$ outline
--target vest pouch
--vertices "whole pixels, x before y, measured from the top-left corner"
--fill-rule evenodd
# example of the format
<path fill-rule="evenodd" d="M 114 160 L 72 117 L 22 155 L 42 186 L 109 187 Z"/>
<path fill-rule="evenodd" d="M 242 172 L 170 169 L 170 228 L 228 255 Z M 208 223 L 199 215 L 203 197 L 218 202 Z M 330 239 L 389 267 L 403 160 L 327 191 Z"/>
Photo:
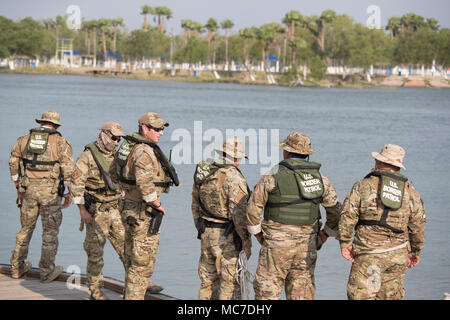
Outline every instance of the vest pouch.
<path fill-rule="evenodd" d="M 403 198 L 404 192 L 405 182 L 398 179 L 395 179 L 389 176 L 382 175 L 380 179 L 380 184 L 379 197 L 381 201 L 384 206 L 393 210 L 398 210 L 402 205 Z"/>
<path fill-rule="evenodd" d="M 295 170 L 296 179 L 298 180 L 302 197 L 309 200 L 318 199 L 322 196 L 323 192 L 324 192 L 322 179 L 320 174 L 318 170 Z"/>
<path fill-rule="evenodd" d="M 124 167 L 126 164 L 129 156 L 132 150 L 136 143 L 134 142 L 129 141 L 125 139 L 120 146 L 116 154 L 116 160 L 118 164 L 120 167 Z"/>
<path fill-rule="evenodd" d="M 48 142 L 49 133 L 45 132 L 33 131 L 30 133 L 30 137 L 28 143 L 28 147 L 27 145 L 28 152 L 35 154 L 42 154 L 46 151 Z"/>

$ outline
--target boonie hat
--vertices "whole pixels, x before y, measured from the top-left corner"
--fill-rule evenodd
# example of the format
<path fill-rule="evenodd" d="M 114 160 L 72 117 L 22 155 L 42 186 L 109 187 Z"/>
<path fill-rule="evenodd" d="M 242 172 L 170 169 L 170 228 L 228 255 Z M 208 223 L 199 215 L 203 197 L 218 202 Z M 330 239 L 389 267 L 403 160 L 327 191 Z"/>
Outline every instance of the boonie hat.
<path fill-rule="evenodd" d="M 315 154 L 315 151 L 311 147 L 311 141 L 309 137 L 293 130 L 288 136 L 287 139 L 281 141 L 280 146 L 282 149 L 292 153 L 300 154 L 304 155 Z"/>
<path fill-rule="evenodd" d="M 40 119 L 35 119 L 35 121 L 39 123 L 42 122 L 48 122 L 52 123 L 56 125 L 61 125 L 60 120 L 60 116 L 58 112 L 50 110 L 46 110 L 42 115 Z"/>
<path fill-rule="evenodd" d="M 101 129 L 103 131 L 107 131 L 111 132 L 111 134 L 117 137 L 122 136 L 124 136 L 122 127 L 119 123 L 115 122 L 108 122 L 104 124 Z"/>
<path fill-rule="evenodd" d="M 148 112 L 143 115 L 139 120 L 139 125 L 149 125 L 155 128 L 161 128 L 164 126 L 168 127 L 169 123 L 163 120 L 159 114 L 152 112 Z"/>
<path fill-rule="evenodd" d="M 239 159 L 244 157 L 248 160 L 248 156 L 245 153 L 244 149 L 244 145 L 242 141 L 236 138 L 229 138 L 224 143 L 222 148 L 216 149 L 216 150 L 219 154 L 224 153 L 225 153 L 231 157 Z"/>
<path fill-rule="evenodd" d="M 371 154 L 375 159 L 380 161 L 403 169 L 406 170 L 402 163 L 405 155 L 405 152 L 403 148 L 397 145 L 393 144 L 388 144 L 383 147 L 383 148 L 379 153 L 377 152 L 372 152 Z"/>

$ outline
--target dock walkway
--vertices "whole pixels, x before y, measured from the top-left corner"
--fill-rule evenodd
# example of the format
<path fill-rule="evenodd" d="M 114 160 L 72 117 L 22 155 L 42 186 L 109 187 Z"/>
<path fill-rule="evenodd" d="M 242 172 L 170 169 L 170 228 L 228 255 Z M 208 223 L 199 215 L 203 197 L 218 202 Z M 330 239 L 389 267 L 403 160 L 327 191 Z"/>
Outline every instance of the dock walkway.
<path fill-rule="evenodd" d="M 74 275 L 64 272 L 52 282 L 46 284 L 40 282 L 39 273 L 39 268 L 32 268 L 24 278 L 18 279 L 11 278 L 11 265 L 0 264 L 0 300 L 88 300 L 90 296 L 89 290 L 86 286 L 86 275 L 80 275 L 80 285 L 78 288 L 68 289 L 67 280 Z M 123 300 L 124 282 L 104 276 L 104 294 L 111 300 Z M 177 300 L 165 294 L 154 294 L 146 293 L 145 300 Z"/>

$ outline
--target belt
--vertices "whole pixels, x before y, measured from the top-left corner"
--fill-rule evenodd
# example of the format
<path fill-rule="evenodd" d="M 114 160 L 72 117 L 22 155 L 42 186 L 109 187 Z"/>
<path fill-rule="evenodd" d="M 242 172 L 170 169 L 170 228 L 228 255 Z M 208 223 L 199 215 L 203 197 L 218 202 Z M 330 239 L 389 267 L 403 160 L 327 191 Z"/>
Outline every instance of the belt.
<path fill-rule="evenodd" d="M 228 227 L 229 223 L 220 223 L 214 222 L 204 219 L 203 219 L 205 227 L 212 228 L 217 228 L 226 229 Z"/>

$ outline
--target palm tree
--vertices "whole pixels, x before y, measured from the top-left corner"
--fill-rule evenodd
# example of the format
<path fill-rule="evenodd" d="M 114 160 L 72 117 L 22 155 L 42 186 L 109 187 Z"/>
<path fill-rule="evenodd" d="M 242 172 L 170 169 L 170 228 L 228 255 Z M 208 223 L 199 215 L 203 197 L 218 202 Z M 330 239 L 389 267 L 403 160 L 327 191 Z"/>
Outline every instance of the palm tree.
<path fill-rule="evenodd" d="M 401 24 L 400 19 L 399 17 L 392 17 L 388 20 L 388 24 L 385 29 L 390 31 L 390 39 L 393 40 L 399 33 Z"/>
<path fill-rule="evenodd" d="M 90 53 L 90 46 L 89 31 L 91 27 L 89 21 L 83 21 L 81 29 L 82 30 L 85 32 L 85 46 L 88 56 Z"/>
<path fill-rule="evenodd" d="M 97 20 L 91 20 L 90 23 L 91 29 L 92 27 L 93 43 L 93 48 L 94 62 L 94 66 L 96 66 L 96 57 L 97 53 L 96 49 L 97 45 L 97 28 L 99 24 Z"/>
<path fill-rule="evenodd" d="M 144 15 L 144 30 L 148 31 L 147 16 L 149 14 L 153 14 L 154 11 L 153 8 L 147 5 L 143 5 L 141 8 L 141 15 Z"/>
<path fill-rule="evenodd" d="M 440 27 L 438 21 L 436 19 L 432 18 L 427 18 L 426 23 L 428 27 L 429 28 L 434 31 L 438 31 Z"/>
<path fill-rule="evenodd" d="M 319 34 L 319 40 L 320 38 L 319 44 L 320 48 L 323 53 L 325 52 L 325 35 L 326 27 L 336 19 L 336 12 L 332 10 L 325 10 L 327 11 L 323 11 L 318 21 L 319 29 L 320 29 Z"/>
<path fill-rule="evenodd" d="M 211 43 L 213 35 L 213 34 L 219 27 L 217 22 L 214 18 L 210 18 L 204 26 L 208 31 L 208 44 L 209 54 L 210 52 Z"/>
<path fill-rule="evenodd" d="M 262 26 L 256 30 L 256 36 L 259 41 L 260 41 L 262 50 L 262 57 L 264 68 L 265 70 L 266 66 L 266 56 L 265 52 L 266 42 L 274 40 L 273 39 L 273 33 L 269 26 L 268 25 L 264 25 Z"/>
<path fill-rule="evenodd" d="M 225 50 L 226 64 L 228 64 L 228 32 L 234 25 L 234 24 L 231 20 L 227 19 L 228 20 L 224 20 L 221 24 L 221 28 L 225 30 Z"/>
<path fill-rule="evenodd" d="M 158 16 L 158 31 L 162 33 L 164 33 L 165 18 L 169 19 L 172 18 L 172 12 L 168 7 L 164 6 L 159 6 L 155 8 L 154 9 L 153 14 L 157 16 Z"/>
<path fill-rule="evenodd" d="M 299 11 L 291 10 L 290 12 L 286 14 L 282 21 L 286 26 L 288 26 L 289 41 L 292 43 L 294 41 L 295 33 L 295 28 L 298 24 L 304 20 L 304 18 Z M 291 65 L 294 65 L 295 61 L 295 53 L 292 49 L 291 52 Z M 286 42 L 285 40 L 285 46 L 286 44 L 287 40 Z"/>
<path fill-rule="evenodd" d="M 190 36 L 190 32 L 192 29 L 192 21 L 188 19 L 184 19 L 182 20 L 181 21 L 181 26 L 184 30 L 185 31 L 184 40 L 184 45 L 186 45 L 188 40 L 189 40 Z"/>
<path fill-rule="evenodd" d="M 205 31 L 202 24 L 198 22 L 194 21 L 191 21 L 191 26 L 190 24 L 191 32 L 192 30 L 197 37 Z"/>
<path fill-rule="evenodd" d="M 239 35 L 243 40 L 243 56 L 246 64 L 248 60 L 247 51 L 247 40 L 255 37 L 255 27 L 250 27 L 252 28 L 246 28 L 242 30 L 239 31 Z"/>
<path fill-rule="evenodd" d="M 107 55 L 106 40 L 105 31 L 105 27 L 108 27 L 111 23 L 109 19 L 106 19 L 102 18 L 98 20 L 98 27 L 100 27 L 101 28 L 102 36 L 103 49 L 104 53 L 104 58 L 106 62 Z"/>
<path fill-rule="evenodd" d="M 292 10 L 288 13 L 286 13 L 285 17 L 281 21 L 289 27 L 289 37 L 291 41 L 293 41 L 295 32 L 295 26 L 301 22 L 303 18 L 303 17 L 300 12 L 293 10 Z"/>
<path fill-rule="evenodd" d="M 113 26 L 114 30 L 113 41 L 113 51 L 116 52 L 116 48 L 117 32 L 117 27 L 119 26 L 123 26 L 123 18 L 119 17 L 113 20 L 112 21 Z"/>
<path fill-rule="evenodd" d="M 219 26 L 217 22 L 214 18 L 210 18 L 204 26 L 208 31 L 208 46 L 210 47 L 211 42 L 213 33 L 219 28 Z"/>

